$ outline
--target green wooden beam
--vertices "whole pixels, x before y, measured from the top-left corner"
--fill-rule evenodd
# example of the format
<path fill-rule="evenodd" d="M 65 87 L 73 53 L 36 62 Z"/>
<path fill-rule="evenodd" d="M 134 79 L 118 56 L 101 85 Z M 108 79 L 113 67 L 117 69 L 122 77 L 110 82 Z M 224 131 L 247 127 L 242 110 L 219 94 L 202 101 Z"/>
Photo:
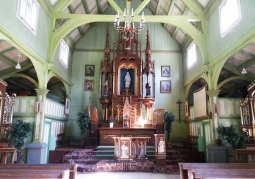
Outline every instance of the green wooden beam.
<path fill-rule="evenodd" d="M 54 8 L 54 10 L 52 11 L 57 12 L 62 12 L 71 4 L 73 0 L 61 0 L 63 1 L 59 1 Z"/>

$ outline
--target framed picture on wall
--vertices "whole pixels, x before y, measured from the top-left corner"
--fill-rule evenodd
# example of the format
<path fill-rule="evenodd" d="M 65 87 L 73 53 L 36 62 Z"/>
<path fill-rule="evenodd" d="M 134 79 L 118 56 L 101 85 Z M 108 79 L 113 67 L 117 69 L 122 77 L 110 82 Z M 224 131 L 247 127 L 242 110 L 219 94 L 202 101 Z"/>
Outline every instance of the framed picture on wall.
<path fill-rule="evenodd" d="M 70 99 L 68 98 L 66 98 L 65 103 L 65 112 L 64 110 L 65 115 L 69 115 L 70 109 Z"/>
<path fill-rule="evenodd" d="M 161 66 L 161 77 L 170 77 L 170 66 Z"/>
<path fill-rule="evenodd" d="M 163 93 L 170 93 L 171 91 L 171 81 L 169 80 L 161 80 L 160 83 L 160 92 Z"/>
<path fill-rule="evenodd" d="M 94 91 L 94 80 L 85 80 L 84 87 L 84 91 Z"/>
<path fill-rule="evenodd" d="M 85 65 L 85 76 L 94 76 L 95 69 L 95 65 Z"/>

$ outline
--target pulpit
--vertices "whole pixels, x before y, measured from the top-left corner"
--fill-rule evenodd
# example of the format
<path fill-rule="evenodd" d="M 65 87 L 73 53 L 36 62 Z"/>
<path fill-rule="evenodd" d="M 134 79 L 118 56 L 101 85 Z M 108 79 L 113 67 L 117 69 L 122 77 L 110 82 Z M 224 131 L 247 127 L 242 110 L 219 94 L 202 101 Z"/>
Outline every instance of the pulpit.
<path fill-rule="evenodd" d="M 147 142 L 150 137 L 112 137 L 112 138 L 114 141 L 114 153 L 115 157 L 119 160 L 124 160 L 139 159 L 143 159 L 147 158 L 146 150 Z"/>

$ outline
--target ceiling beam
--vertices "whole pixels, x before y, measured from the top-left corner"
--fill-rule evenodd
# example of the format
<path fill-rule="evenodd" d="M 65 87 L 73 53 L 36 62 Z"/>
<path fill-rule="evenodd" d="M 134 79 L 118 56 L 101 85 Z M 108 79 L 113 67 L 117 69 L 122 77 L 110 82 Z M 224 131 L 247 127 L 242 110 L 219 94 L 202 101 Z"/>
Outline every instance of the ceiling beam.
<path fill-rule="evenodd" d="M 155 15 L 158 15 L 160 10 L 161 5 L 163 0 L 159 0 L 157 6 L 155 13 Z"/>
<path fill-rule="evenodd" d="M 54 8 L 54 10 L 52 11 L 57 12 L 62 12 L 71 4 L 73 0 L 61 0 L 63 1 L 58 1 L 58 2 Z"/>

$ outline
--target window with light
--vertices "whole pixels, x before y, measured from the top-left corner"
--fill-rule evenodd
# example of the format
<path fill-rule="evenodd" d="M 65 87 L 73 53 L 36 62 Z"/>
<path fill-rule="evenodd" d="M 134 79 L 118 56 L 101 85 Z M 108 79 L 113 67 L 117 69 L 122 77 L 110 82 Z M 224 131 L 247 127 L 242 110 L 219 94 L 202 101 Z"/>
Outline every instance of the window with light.
<path fill-rule="evenodd" d="M 69 51 L 69 47 L 63 39 L 62 39 L 60 45 L 59 56 L 59 60 L 67 69 L 68 65 L 68 59 Z"/>
<path fill-rule="evenodd" d="M 39 3 L 35 0 L 18 0 L 17 17 L 34 35 L 36 35 L 37 29 L 38 18 L 39 10 Z"/>
<path fill-rule="evenodd" d="M 223 37 L 242 19 L 241 15 L 241 11 L 240 0 L 224 0 L 220 6 L 219 5 L 220 21 L 220 25 L 221 37 Z"/>
<path fill-rule="evenodd" d="M 187 51 L 188 67 L 189 70 L 195 63 L 196 65 L 197 59 L 197 54 L 196 47 L 196 43 L 193 41 L 188 48 Z"/>

